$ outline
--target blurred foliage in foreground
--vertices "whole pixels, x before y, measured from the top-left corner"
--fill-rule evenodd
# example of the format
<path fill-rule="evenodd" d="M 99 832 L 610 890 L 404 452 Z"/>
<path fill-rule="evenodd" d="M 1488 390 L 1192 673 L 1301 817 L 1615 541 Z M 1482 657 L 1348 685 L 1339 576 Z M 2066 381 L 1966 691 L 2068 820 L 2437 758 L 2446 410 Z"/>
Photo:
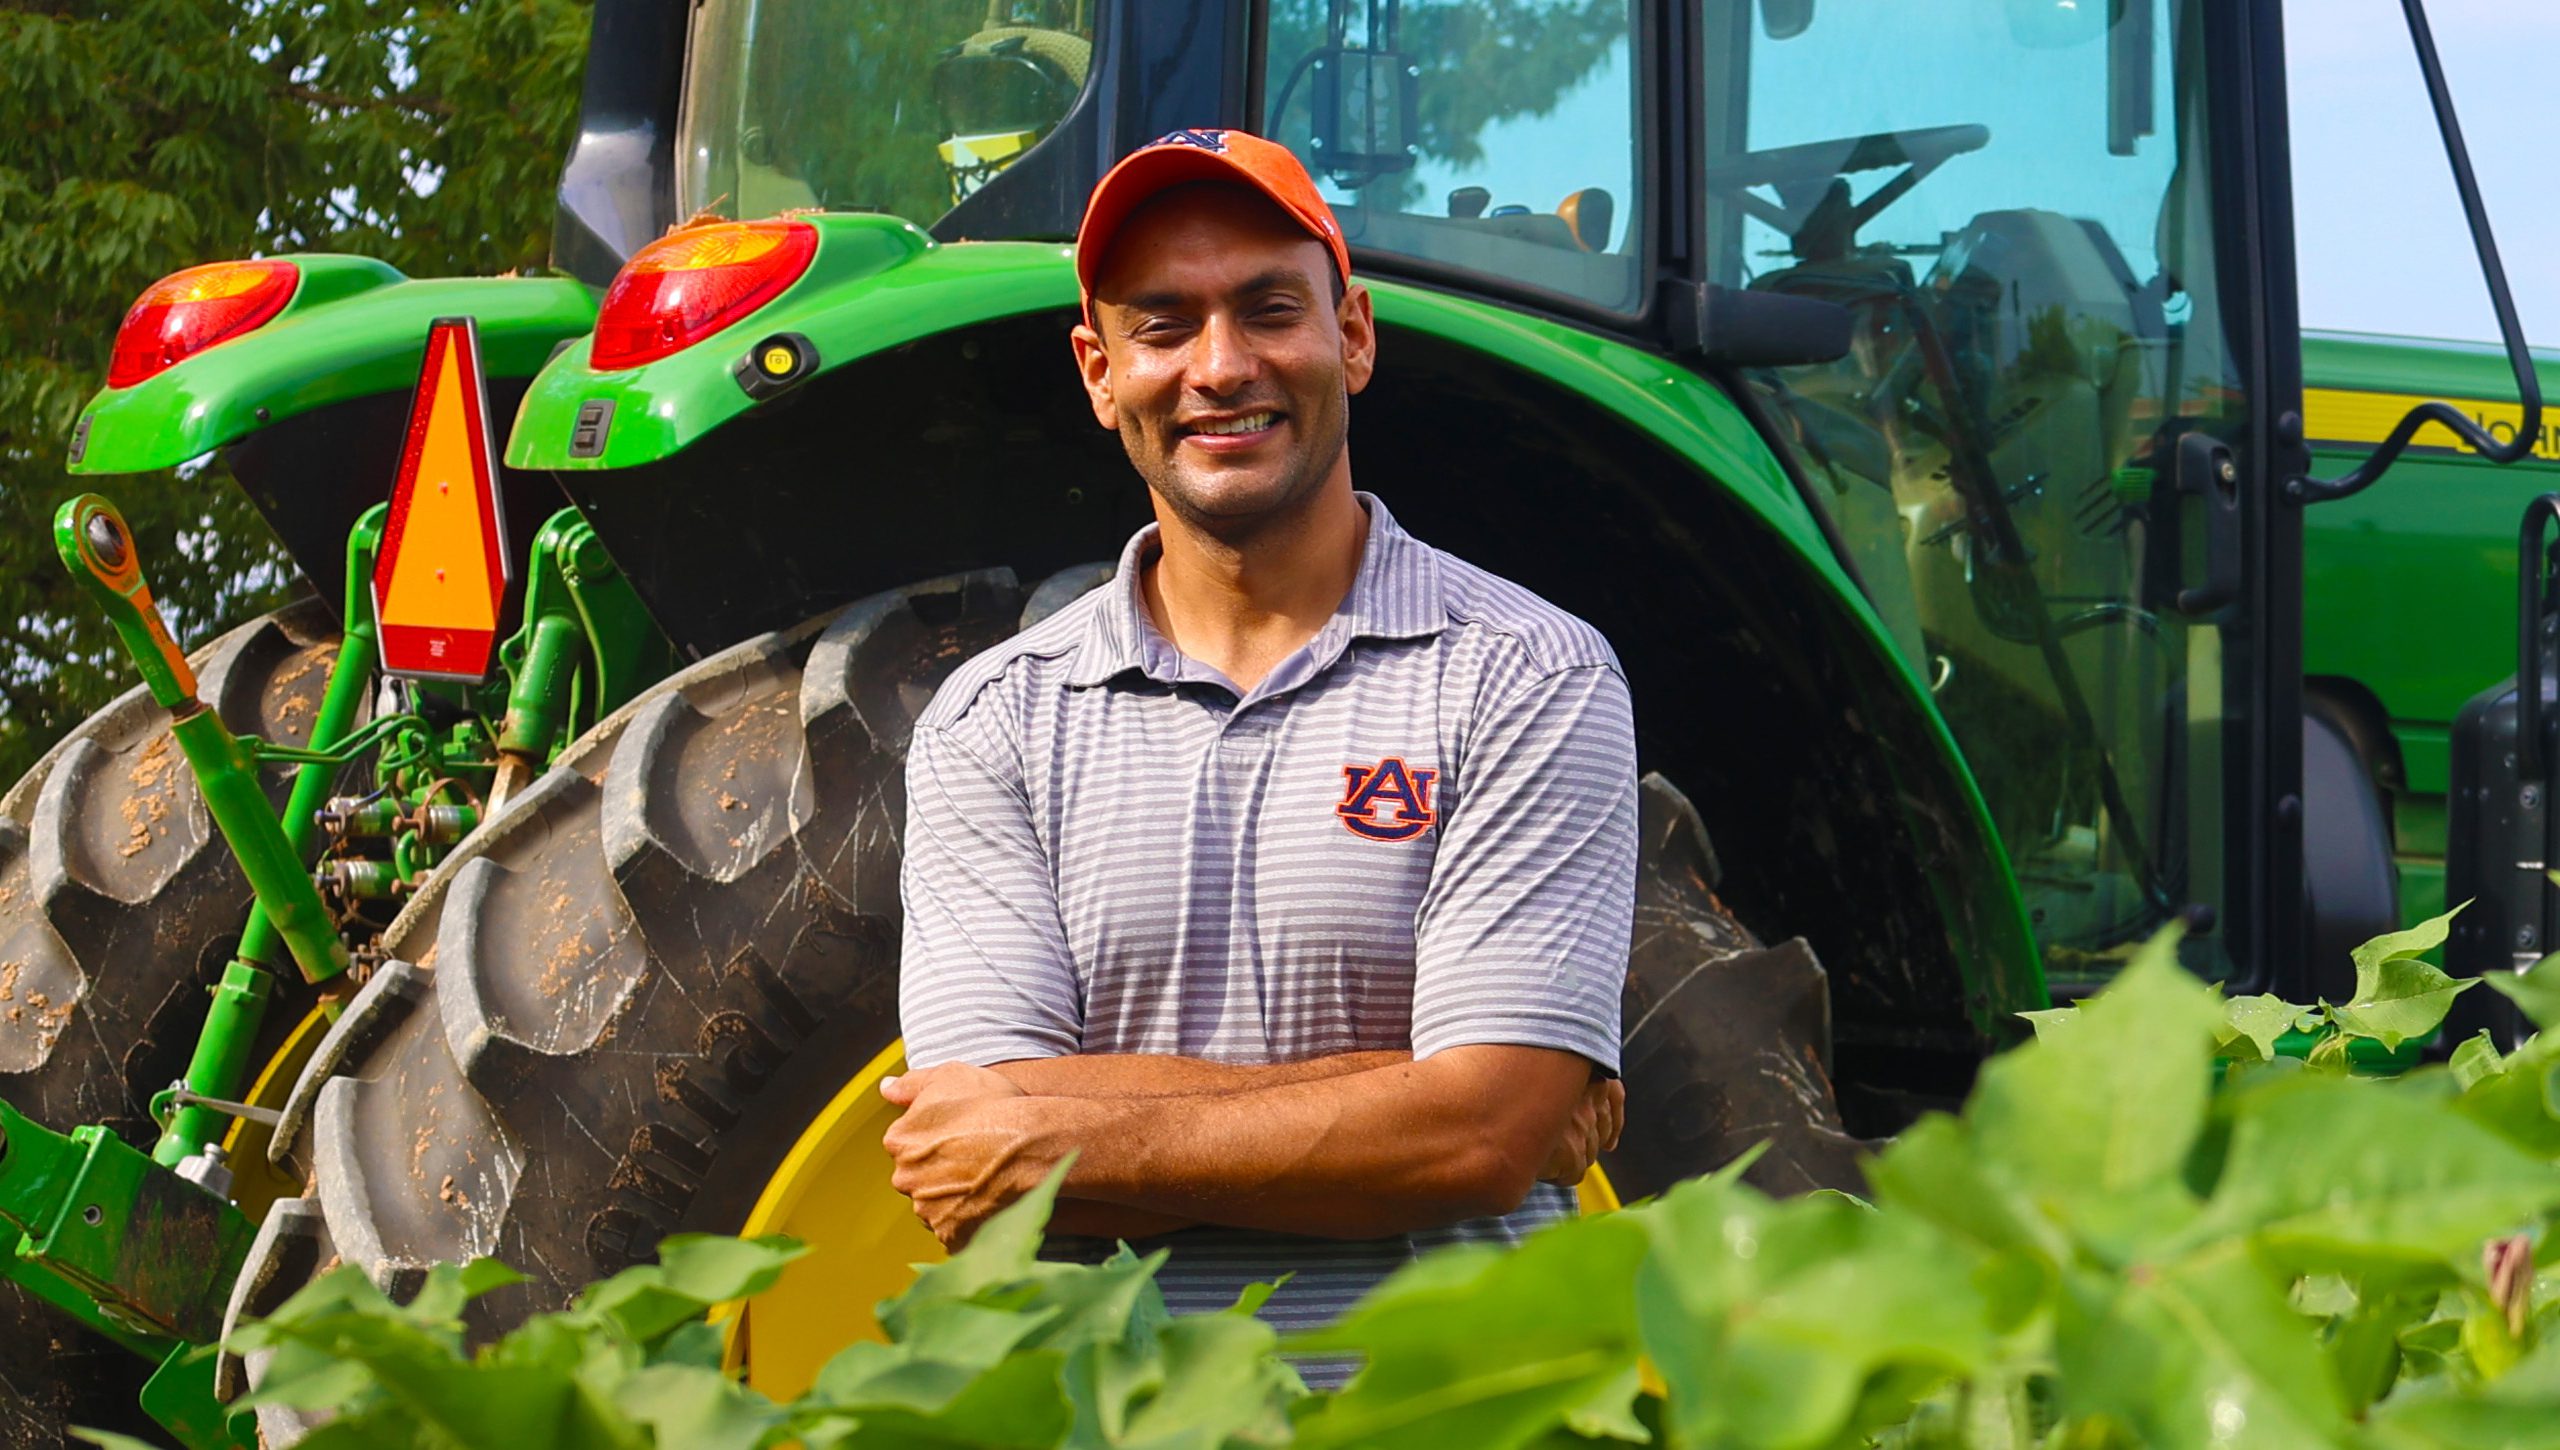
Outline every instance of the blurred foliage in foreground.
<path fill-rule="evenodd" d="M 2226 1001 L 2176 968 L 2170 940 L 2154 941 L 2103 997 L 2037 1021 L 2038 1039 L 1989 1063 L 1961 1116 L 1926 1118 L 1872 1161 L 1873 1205 L 1833 1194 L 1775 1202 L 1722 1173 L 1625 1211 L 1555 1226 L 1511 1253 L 1473 1246 L 1432 1254 L 1390 1279 L 1332 1329 L 1285 1345 L 1244 1312 L 1169 1318 L 1152 1280 L 1155 1258 L 1066 1267 L 1033 1258 L 1054 1186 L 995 1219 L 972 1246 L 883 1308 L 893 1342 L 848 1347 L 799 1402 L 777 1404 L 725 1376 L 706 1307 L 765 1288 L 799 1250 L 787 1240 L 669 1239 L 660 1265 L 631 1270 L 474 1354 L 462 1347 L 461 1304 L 512 1274 L 493 1262 L 437 1268 L 412 1304 L 393 1306 L 352 1266 L 321 1278 L 239 1343 L 276 1352 L 262 1398 L 338 1414 L 309 1446 L 824 1447 L 1505 1447 L 1630 1444 L 1700 1447 L 2374 1447 L 2385 1450 L 2560 1445 L 2560 1315 L 2537 1268 L 2560 1197 L 2560 1031 L 2503 1054 L 2481 1036 L 2442 1066 L 2371 1078 L 2350 1065 L 2436 1029 L 2460 984 L 2419 959 L 2445 936 L 2443 920 L 2362 948 L 2355 1001 L 2304 1009 L 2261 998 Z M 1278 1349 L 1363 1354 L 1368 1367 L 1339 1395 L 1305 1394 Z M 2560 1020 L 2560 957 L 2499 986 L 2546 1030 Z"/>
<path fill-rule="evenodd" d="M 154 279 L 195 262 L 297 251 L 362 251 L 417 275 L 488 273 L 545 262 L 556 173 L 573 132 L 588 24 L 587 0 L 466 0 L 434 6 L 367 0 L 44 0 L 0 0 L 0 53 L 9 59 L 0 90 L 0 152 L 0 789 L 72 726 L 131 682 L 108 628 L 79 600 L 51 548 L 50 519 L 59 500 L 78 489 L 62 467 L 69 425 L 101 381 L 114 332 L 128 305 Z M 102 481 L 132 524 L 173 627 L 189 647 L 280 602 L 297 581 L 218 459 L 201 468 Z"/>

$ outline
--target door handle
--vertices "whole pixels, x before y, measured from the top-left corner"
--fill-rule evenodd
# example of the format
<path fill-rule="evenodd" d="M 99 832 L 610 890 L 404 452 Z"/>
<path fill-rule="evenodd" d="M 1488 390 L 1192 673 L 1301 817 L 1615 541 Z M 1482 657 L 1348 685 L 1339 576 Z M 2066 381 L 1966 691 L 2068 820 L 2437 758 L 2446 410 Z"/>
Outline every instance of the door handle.
<path fill-rule="evenodd" d="M 2230 447 L 2209 433 L 2189 432 L 2178 437 L 2174 483 L 2181 496 L 2195 499 L 2204 512 L 2205 567 L 2201 584 L 2178 591 L 2175 608 L 2189 615 L 2206 615 L 2227 607 L 2238 599 L 2244 572 L 2244 517 L 2241 504 L 2239 467 Z"/>

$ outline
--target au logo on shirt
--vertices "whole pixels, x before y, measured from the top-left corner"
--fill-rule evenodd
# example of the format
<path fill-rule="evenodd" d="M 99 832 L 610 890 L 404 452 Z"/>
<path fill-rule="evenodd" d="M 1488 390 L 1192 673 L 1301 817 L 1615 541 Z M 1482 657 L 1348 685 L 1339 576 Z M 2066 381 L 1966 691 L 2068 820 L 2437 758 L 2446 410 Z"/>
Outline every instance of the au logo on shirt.
<path fill-rule="evenodd" d="M 1347 829 L 1364 838 L 1379 841 L 1402 841 L 1414 838 L 1437 823 L 1431 797 L 1438 770 L 1408 768 L 1400 758 L 1387 757 L 1374 766 L 1346 765 L 1343 769 L 1346 785 L 1345 797 L 1335 810 Z"/>

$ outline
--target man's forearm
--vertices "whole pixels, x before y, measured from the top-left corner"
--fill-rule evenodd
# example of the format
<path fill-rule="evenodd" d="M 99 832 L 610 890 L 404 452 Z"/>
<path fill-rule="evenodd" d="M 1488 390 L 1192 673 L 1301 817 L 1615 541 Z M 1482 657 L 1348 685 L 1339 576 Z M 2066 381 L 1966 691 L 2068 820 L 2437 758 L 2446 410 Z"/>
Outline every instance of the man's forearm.
<path fill-rule="evenodd" d="M 1151 1054 L 1085 1054 L 1008 1062 L 992 1068 L 1027 1093 L 1042 1096 L 1106 1099 L 1158 1099 L 1218 1096 L 1328 1079 L 1410 1062 L 1410 1052 L 1398 1050 L 1345 1053 L 1266 1065 L 1227 1064 L 1196 1058 Z"/>
<path fill-rule="evenodd" d="M 1322 1056 L 1283 1064 L 1243 1065 L 1157 1054 L 1087 1054 L 1000 1064 L 993 1069 L 1028 1093 L 1041 1096 L 1148 1101 L 1160 1105 L 1173 1098 L 1216 1096 L 1331 1078 L 1411 1061 L 1407 1051 L 1375 1051 Z M 1193 1226 L 1195 1218 L 1081 1198 L 1069 1188 L 1058 1200 L 1048 1231 L 1109 1239 L 1147 1238 Z"/>
<path fill-rule="evenodd" d="M 1053 1150 L 1078 1154 L 1063 1191 L 1066 1197 L 1183 1219 L 1330 1237 L 1378 1237 L 1511 1210 L 1523 1199 L 1584 1085 L 1588 1066 L 1570 1054 L 1521 1049 L 1455 1049 L 1427 1063 L 1391 1062 L 1360 1071 L 1233 1091 L 1174 1097 L 1067 1099 L 1042 1106 Z"/>

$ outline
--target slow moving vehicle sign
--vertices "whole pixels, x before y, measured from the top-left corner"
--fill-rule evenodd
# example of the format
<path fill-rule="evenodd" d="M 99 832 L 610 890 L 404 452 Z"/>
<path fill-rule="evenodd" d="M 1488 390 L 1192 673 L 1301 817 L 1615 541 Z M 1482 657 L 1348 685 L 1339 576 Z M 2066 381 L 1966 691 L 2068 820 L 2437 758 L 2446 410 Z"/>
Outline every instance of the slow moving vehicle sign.
<path fill-rule="evenodd" d="M 474 322 L 466 316 L 432 322 L 372 585 L 383 670 L 394 675 L 477 683 L 485 677 L 495 648 L 499 616 L 509 579 L 496 461 Z"/>

